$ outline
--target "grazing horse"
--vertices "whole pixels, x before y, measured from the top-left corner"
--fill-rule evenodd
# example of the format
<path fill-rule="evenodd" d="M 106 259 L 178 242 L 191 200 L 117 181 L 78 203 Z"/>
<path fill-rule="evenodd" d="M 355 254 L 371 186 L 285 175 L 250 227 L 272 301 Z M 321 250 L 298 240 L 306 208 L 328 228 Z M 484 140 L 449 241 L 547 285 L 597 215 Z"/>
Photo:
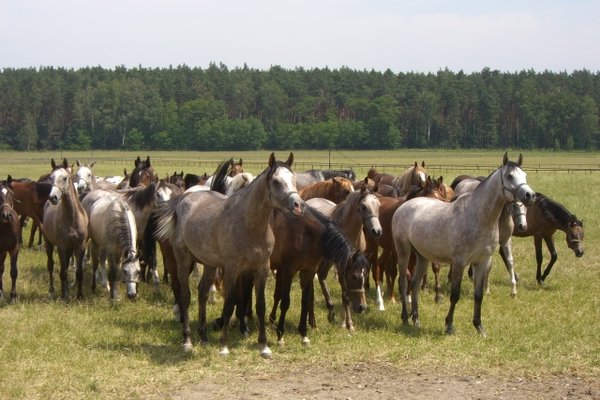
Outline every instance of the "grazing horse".
<path fill-rule="evenodd" d="M 525 206 L 520 202 L 513 201 L 506 203 L 500 214 L 498 223 L 499 237 L 499 253 L 506 267 L 509 274 L 509 280 L 511 288 L 510 292 L 513 297 L 517 295 L 517 288 L 516 288 L 518 277 L 515 271 L 514 263 L 514 259 L 512 255 L 512 237 L 514 229 L 523 233 L 527 228 L 526 213 Z M 481 177 L 474 178 L 466 175 L 462 175 L 454 179 L 453 184 L 456 197 L 466 193 L 473 192 L 485 178 Z M 489 281 L 486 277 L 486 293 L 489 294 Z M 468 275 L 472 276 L 472 271 L 470 267 Z"/>
<path fill-rule="evenodd" d="M 310 342 L 307 336 L 307 322 L 315 329 L 314 311 L 311 319 L 308 314 L 313 310 L 314 298 L 313 281 L 319 265 L 324 258 L 330 260 L 336 265 L 342 296 L 342 302 L 345 309 L 349 309 L 351 304 L 354 311 L 360 313 L 367 307 L 364 289 L 364 279 L 368 266 L 368 262 L 363 253 L 358 251 L 329 219 L 310 207 L 306 207 L 303 216 L 299 218 L 291 218 L 276 210 L 273 214 L 270 224 L 275 236 L 275 246 L 270 258 L 271 268 L 275 273 L 274 303 L 269 319 L 271 323 L 275 323 L 278 304 L 281 300 L 281 313 L 276 328 L 279 344 L 283 344 L 285 317 L 290 305 L 290 290 L 294 276 L 299 273 L 302 293 L 300 322 L 298 328 L 304 345 Z"/>
<path fill-rule="evenodd" d="M 427 172 L 425 168 L 425 163 L 423 160 L 420 166 L 415 160 L 414 166 L 410 167 L 397 177 L 395 179 L 392 184 L 392 185 L 400 195 L 408 194 L 415 187 L 423 188 L 426 180 Z"/>
<path fill-rule="evenodd" d="M 427 266 L 427 260 L 442 263 L 452 264 L 450 308 L 446 318 L 446 333 L 450 334 L 454 332 L 453 319 L 455 306 L 459 299 L 462 278 L 465 266 L 473 265 L 474 291 L 474 305 L 473 324 L 481 335 L 486 335 L 481 320 L 481 308 L 484 295 L 484 284 L 491 265 L 491 255 L 498 242 L 498 220 L 505 203 L 509 201 L 520 201 L 526 204 L 532 204 L 535 198 L 535 192 L 527 185 L 526 173 L 521 169 L 522 155 L 519 156 L 518 163 L 510 162 L 505 152 L 502 166 L 496 170 L 472 192 L 458 197 L 455 201 L 448 203 L 425 197 L 417 197 L 402 204 L 395 212 L 392 221 L 392 233 L 399 266 L 399 285 L 401 289 L 402 311 L 401 315 L 403 324 L 408 324 L 407 295 L 407 269 L 410 256 L 414 253 L 416 257 L 416 266 L 412 281 L 412 319 L 416 326 L 420 326 L 419 315 L 418 288 Z"/>
<path fill-rule="evenodd" d="M 140 271 L 140 265 L 136 255 L 137 235 L 136 224 L 133 213 L 125 201 L 116 193 L 111 196 L 102 196 L 96 199 L 89 206 L 89 230 L 91 242 L 91 255 L 93 271 L 93 279 L 92 287 L 94 291 L 96 284 L 96 273 L 99 261 L 103 267 L 108 258 L 109 270 L 110 295 L 113 300 L 118 299 L 117 278 L 119 267 L 122 267 L 123 280 L 126 284 L 128 298 L 132 299 L 136 297 Z M 102 267 L 102 276 L 104 286 L 106 281 L 106 272 Z M 87 196 L 83 199 L 84 207 L 88 198 L 93 196 Z"/>
<path fill-rule="evenodd" d="M 16 282 L 18 275 L 18 271 L 17 264 L 19 252 L 19 241 L 21 230 L 17 212 L 14 208 L 14 198 L 13 193 L 9 186 L 2 182 L 0 185 L 0 300 L 4 300 L 4 293 L 2 283 L 5 266 L 6 255 L 10 255 L 10 266 L 11 286 L 10 299 L 12 303 L 17 300 Z"/>
<path fill-rule="evenodd" d="M 274 153 L 270 156 L 267 168 L 246 188 L 233 194 L 229 197 L 211 190 L 188 193 L 178 196 L 161 209 L 157 226 L 156 239 L 169 241 L 177 268 L 177 279 L 173 278 L 173 284 L 183 330 L 184 351 L 190 351 L 192 347 L 188 311 L 190 303 L 189 274 L 196 262 L 204 264 L 204 272 L 198 287 L 199 309 L 199 332 L 202 343 L 207 341 L 206 304 L 210 287 L 214 280 L 217 269 L 222 268 L 223 275 L 224 301 L 221 318 L 223 327 L 220 340 L 220 354 L 227 355 L 229 322 L 235 307 L 239 310 L 246 310 L 246 296 L 241 296 L 237 289 L 240 285 L 246 289 L 251 281 L 255 288 L 257 313 L 259 327 L 258 340 L 261 357 L 270 358 L 272 353 L 267 344 L 265 324 L 265 288 L 270 269 L 269 260 L 274 244 L 274 236 L 269 224 L 273 209 L 280 209 L 296 216 L 303 215 L 304 203 L 297 193 L 295 177 L 291 169 L 294 157 L 291 152 L 286 162 L 276 161 Z"/>
<path fill-rule="evenodd" d="M 148 155 L 146 160 L 142 161 L 139 156 L 134 162 L 135 167 L 131 174 L 129 182 L 129 186 L 133 188 L 140 186 L 147 186 L 156 180 L 154 170 L 151 165 L 150 158 Z"/>
<path fill-rule="evenodd" d="M 324 198 L 338 204 L 347 198 L 350 193 L 354 192 L 353 182 L 348 179 L 344 178 L 333 177 L 324 181 L 318 182 L 300 189 L 299 190 L 299 194 L 305 201 L 312 198 Z"/>
<path fill-rule="evenodd" d="M 43 214 L 44 206 L 49 197 L 52 187 L 52 183 L 38 182 L 27 179 L 14 179 L 9 175 L 4 184 L 12 190 L 14 199 L 14 209 L 21 217 L 23 223 L 26 216 L 32 218 L 32 228 L 28 244 L 29 249 L 33 246 L 35 235 L 34 227 L 39 226 L 43 218 Z"/>
<path fill-rule="evenodd" d="M 370 235 L 377 237 L 381 236 L 382 231 L 379 219 L 379 211 L 380 205 L 379 200 L 375 193 L 377 189 L 372 190 L 365 186 L 362 190 L 353 192 L 349 195 L 346 200 L 336 205 L 335 203 L 321 198 L 314 198 L 307 201 L 307 204 L 315 208 L 333 221 L 337 226 L 348 238 L 351 243 L 359 250 L 364 251 L 366 247 L 363 229 Z M 334 319 L 334 305 L 326 281 L 329 270 L 331 266 L 331 261 L 325 259 L 319 267 L 318 274 L 319 281 L 326 303 L 328 310 L 328 318 L 331 323 Z M 350 313 L 345 308 L 344 319 L 344 323 L 347 329 L 351 331 L 354 329 Z"/>
<path fill-rule="evenodd" d="M 559 203 L 540 193 L 536 193 L 536 200 L 533 205 L 527 208 L 526 216 L 527 222 L 527 229 L 519 232 L 516 228 L 512 235 L 520 237 L 534 236 L 534 240 L 537 266 L 536 279 L 539 284 L 543 284 L 557 259 L 553 236 L 557 229 L 565 232 L 567 245 L 574 253 L 578 258 L 584 255 L 583 241 L 584 235 L 583 222 Z M 542 239 L 545 242 L 550 253 L 551 258 L 542 275 L 541 267 L 543 261 L 542 246 Z"/>
<path fill-rule="evenodd" d="M 68 298 L 68 288 L 67 273 L 71 257 L 75 256 L 76 264 L 77 298 L 83 297 L 82 288 L 83 268 L 83 258 L 85 250 L 85 246 L 88 236 L 88 217 L 80 202 L 73 184 L 71 174 L 67 171 L 68 163 L 65 157 L 62 165 L 57 165 L 52 158 L 51 163 L 53 170 L 50 176 L 53 186 L 43 214 L 43 231 L 46 242 L 47 265 L 50 281 L 49 294 L 54 295 L 54 283 L 53 272 L 54 268 L 53 249 L 57 248 L 60 264 L 61 296 L 64 300 Z"/>

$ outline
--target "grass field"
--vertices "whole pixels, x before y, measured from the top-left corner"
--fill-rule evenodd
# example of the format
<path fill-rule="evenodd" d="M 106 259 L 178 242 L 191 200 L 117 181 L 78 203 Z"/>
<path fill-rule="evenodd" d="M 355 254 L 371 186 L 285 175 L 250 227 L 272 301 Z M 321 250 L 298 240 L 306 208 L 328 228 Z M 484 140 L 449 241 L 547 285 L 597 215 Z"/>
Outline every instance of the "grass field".
<path fill-rule="evenodd" d="M 49 300 L 45 252 L 38 249 L 22 249 L 19 260 L 18 303 L 0 303 L 0 398 L 75 398 L 79 399 L 164 398 L 178 388 L 219 375 L 226 383 L 235 376 L 267 376 L 274 371 L 308 369 L 318 365 L 333 369 L 361 361 L 390 363 L 402 368 L 527 377 L 566 375 L 591 377 L 600 375 L 600 298 L 598 291 L 600 276 L 598 224 L 600 173 L 600 155 L 596 153 L 525 152 L 524 166 L 531 186 L 563 204 L 585 222 L 585 256 L 577 259 L 567 247 L 562 231 L 556 234 L 558 261 L 542 288 L 535 283 L 535 258 L 532 238 L 513 238 L 516 268 L 521 278 L 516 299 L 509 296 L 508 276 L 498 255 L 494 256 L 491 280 L 491 295 L 484 297 L 483 320 L 489 336 L 483 340 L 472 326 L 472 284 L 465 279 L 455 318 L 456 335 L 444 336 L 444 320 L 448 307 L 448 295 L 441 304 L 434 303 L 432 291 L 421 296 L 421 329 L 400 326 L 400 306 L 388 302 L 386 312 L 378 312 L 374 306 L 374 292 L 369 293 L 369 311 L 353 318 L 358 331 L 351 336 L 337 325 L 328 324 L 322 296 L 316 292 L 317 330 L 309 331 L 311 346 L 303 347 L 296 329 L 299 316 L 299 291 L 296 283 L 293 289 L 292 307 L 287 318 L 285 347 L 275 346 L 275 332 L 269 332 L 269 340 L 274 352 L 273 361 L 263 361 L 258 354 L 255 330 L 247 340 L 232 330 L 231 355 L 225 359 L 218 356 L 218 332 L 210 332 L 210 346 L 196 346 L 189 355 L 182 352 L 180 326 L 171 313 L 173 298 L 170 287 L 163 285 L 157 294 L 148 285 L 141 285 L 138 300 L 111 303 L 107 292 L 90 293 L 90 269 L 84 271 L 84 301 Z M 0 153 L 0 176 L 36 178 L 50 170 L 49 157 L 99 161 L 94 171 L 99 175 L 114 175 L 133 168 L 133 158 L 149 154 L 160 177 L 177 170 L 196 173 L 211 172 L 211 164 L 230 157 L 243 158 L 249 172 L 260 173 L 270 151 L 245 153 L 108 153 Z M 332 152 L 331 157 L 333 165 L 353 166 L 358 176 L 363 178 L 369 165 L 380 166 L 390 173 L 398 173 L 415 161 L 425 160 L 434 176 L 443 175 L 447 182 L 461 173 L 486 175 L 501 163 L 503 152 L 384 151 L 380 152 Z M 294 152 L 298 170 L 329 163 L 329 152 Z M 197 326 L 197 301 L 193 295 L 191 311 L 193 332 Z M 220 303 L 209 308 L 209 320 L 213 320 L 220 312 Z M 339 311 L 339 288 L 333 280 L 330 284 Z M 271 306 L 273 280 L 269 279 L 267 310 Z M 8 270 L 4 275 L 4 288 L 10 287 Z M 515 160 L 519 152 L 511 151 L 508 156 Z M 278 159 L 287 157 L 287 152 L 277 152 Z M 23 235 L 28 238 L 28 226 Z"/>

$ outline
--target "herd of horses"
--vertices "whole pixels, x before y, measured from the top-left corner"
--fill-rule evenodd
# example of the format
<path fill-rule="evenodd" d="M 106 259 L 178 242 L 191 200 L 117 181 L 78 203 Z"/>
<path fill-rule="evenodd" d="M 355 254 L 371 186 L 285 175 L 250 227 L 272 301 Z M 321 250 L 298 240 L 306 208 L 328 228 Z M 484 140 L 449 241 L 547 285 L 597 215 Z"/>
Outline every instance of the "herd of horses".
<path fill-rule="evenodd" d="M 248 322 L 253 316 L 253 294 L 261 356 L 271 358 L 266 331 L 266 285 L 271 274 L 274 278 L 273 306 L 267 320 L 275 326 L 278 343 L 282 343 L 293 280 L 298 274 L 301 288 L 301 310 L 298 328 L 303 343 L 308 343 L 308 326 L 315 327 L 314 302 L 314 282 L 316 276 L 325 299 L 329 321 L 335 320 L 334 304 L 326 279 L 333 264 L 341 290 L 344 327 L 354 330 L 351 314 L 365 311 L 372 276 L 378 310 L 385 310 L 384 298 L 395 302 L 394 283 L 398 280 L 402 324 L 419 324 L 419 294 L 430 264 L 435 278 L 436 301 L 443 299 L 439 265 L 449 264 L 450 306 L 445 322 L 447 334 L 454 333 L 453 317 L 466 267 L 474 282 L 474 304 L 473 323 L 479 334 L 486 335 L 481 320 L 481 306 L 487 286 L 492 254 L 497 245 L 509 273 L 512 296 L 516 295 L 517 276 L 511 251 L 511 236 L 534 236 L 538 283 L 543 283 L 557 259 L 553 236 L 557 229 L 566 233 L 567 246 L 580 258 L 583 254 L 583 223 L 564 206 L 529 187 L 520 156 L 516 163 L 504 155 L 501 166 L 486 177 L 459 176 L 449 185 L 428 175 L 425 163 L 416 163 L 398 176 L 370 170 L 364 179 L 358 179 L 352 170 L 292 172 L 293 153 L 283 162 L 270 155 L 265 170 L 256 176 L 243 171 L 242 159 L 223 161 L 212 176 L 176 173 L 159 180 L 149 158 L 136 158 L 132 172 L 120 177 L 96 177 L 90 164 L 51 161 L 51 171 L 37 180 L 9 177 L 0 183 L 0 298 L 4 297 L 1 278 L 7 254 L 11 261 L 11 302 L 16 300 L 17 263 L 24 219 L 29 217 L 34 227 L 41 226 L 45 243 L 50 295 L 54 295 L 54 248 L 58 254 L 62 299 L 69 299 L 69 267 L 74 263 L 78 299 L 83 296 L 82 285 L 86 256 L 92 266 L 92 290 L 96 289 L 98 279 L 114 300 L 119 298 L 119 279 L 125 283 L 127 298 L 136 298 L 139 281 L 152 282 L 158 289 L 157 244 L 160 248 L 164 267 L 163 280 L 170 283 L 182 329 L 184 351 L 192 350 L 189 310 L 191 296 L 190 275 L 199 263 L 203 266 L 198 288 L 200 341 L 208 342 L 206 309 L 217 286 L 223 295 L 223 307 L 214 327 L 221 328 L 220 354 L 228 355 L 228 336 L 234 313 L 241 332 L 248 335 Z M 546 243 L 552 257 L 542 273 L 542 240 Z M 34 228 L 27 247 L 33 247 Z"/>

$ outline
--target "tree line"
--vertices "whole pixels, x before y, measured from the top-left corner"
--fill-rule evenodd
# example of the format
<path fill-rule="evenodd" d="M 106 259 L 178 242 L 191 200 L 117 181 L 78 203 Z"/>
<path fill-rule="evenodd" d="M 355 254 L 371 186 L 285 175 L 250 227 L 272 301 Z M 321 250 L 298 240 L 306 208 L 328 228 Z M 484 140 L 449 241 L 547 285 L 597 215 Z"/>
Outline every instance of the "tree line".
<path fill-rule="evenodd" d="M 459 148 L 596 149 L 600 146 L 599 112 L 600 98 L 600 74 L 584 70 L 568 73 L 530 70 L 512 73 L 486 69 L 471 74 L 441 70 L 436 73 L 359 71 L 346 68 L 284 69 L 276 65 L 267 70 L 252 69 L 245 65 L 231 70 L 223 64 L 212 63 L 206 68 L 193 68 L 185 65 L 166 68 L 91 67 L 76 69 L 53 67 L 2 69 L 0 73 L 0 149 L 31 150 L 67 149 L 188 150 L 325 149 Z"/>

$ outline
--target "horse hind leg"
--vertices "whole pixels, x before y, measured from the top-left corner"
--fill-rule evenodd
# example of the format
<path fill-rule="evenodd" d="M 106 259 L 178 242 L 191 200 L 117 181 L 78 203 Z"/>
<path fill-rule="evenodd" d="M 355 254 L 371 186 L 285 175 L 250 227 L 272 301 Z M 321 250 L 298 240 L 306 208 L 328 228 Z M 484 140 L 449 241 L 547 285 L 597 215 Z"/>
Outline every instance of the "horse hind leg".
<path fill-rule="evenodd" d="M 513 298 L 517 295 L 517 280 L 515 271 L 514 266 L 514 259 L 512 255 L 511 241 L 509 237 L 509 240 L 505 243 L 500 245 L 499 250 L 500 255 L 508 271 L 509 275 L 509 281 L 511 288 L 510 293 Z M 486 281 L 487 281 L 487 288 L 486 293 L 489 294 L 489 275 Z"/>
<path fill-rule="evenodd" d="M 427 259 L 420 255 L 415 253 L 412 253 L 416 256 L 414 273 L 411 280 L 412 292 L 412 316 L 413 322 L 416 327 L 420 327 L 419 312 L 419 297 L 420 287 L 427 269 L 429 263 Z"/>
<path fill-rule="evenodd" d="M 17 265 L 19 253 L 18 247 L 10 253 L 11 269 L 10 273 L 11 277 L 11 293 L 10 295 L 11 299 L 11 303 L 14 303 L 17 299 L 16 283 L 18 276 L 18 269 Z M 0 277 L 1 280 L 1 274 Z"/>
<path fill-rule="evenodd" d="M 258 322 L 258 341 L 261 357 L 269 360 L 272 356 L 272 352 L 268 346 L 267 342 L 265 318 L 266 310 L 265 293 L 266 283 L 269 272 L 269 266 L 265 266 L 255 271 L 254 278 L 256 293 L 256 311 Z"/>
<path fill-rule="evenodd" d="M 54 270 L 54 264 L 53 253 L 54 247 L 46 238 L 46 246 L 47 264 L 47 268 L 49 275 L 49 295 L 52 299 L 55 296 L 54 278 L 53 274 Z"/>
<path fill-rule="evenodd" d="M 321 288 L 326 304 L 328 311 L 328 321 L 332 324 L 335 320 L 335 315 L 334 304 L 328 286 L 326 282 L 330 267 L 331 267 L 331 263 L 324 260 L 319 266 L 318 273 L 318 277 Z"/>
<path fill-rule="evenodd" d="M 451 286 L 450 303 L 450 307 L 447 315 L 445 319 L 446 330 L 446 334 L 450 335 L 455 332 L 453 324 L 453 318 L 456 305 L 460 298 L 460 293 L 462 278 L 464 271 L 465 266 L 461 265 L 451 264 Z"/>
<path fill-rule="evenodd" d="M 3 301 L 4 299 L 3 282 L 2 284 L 5 267 L 5 261 L 7 253 L 6 251 L 2 251 L 4 252 L 0 252 L 0 301 Z"/>
<path fill-rule="evenodd" d="M 481 315 L 482 304 L 485 291 L 485 283 L 491 267 L 491 258 L 488 258 L 487 260 L 481 263 L 473 265 L 474 293 L 474 303 L 473 324 L 480 335 L 484 337 L 486 336 L 486 332 L 482 324 Z"/>
<path fill-rule="evenodd" d="M 542 275 L 541 276 L 541 282 L 543 283 L 549 274 L 551 270 L 557 259 L 557 253 L 555 248 L 553 236 L 549 236 L 551 237 L 545 237 L 544 240 L 547 246 L 550 253 L 550 260 Z"/>

